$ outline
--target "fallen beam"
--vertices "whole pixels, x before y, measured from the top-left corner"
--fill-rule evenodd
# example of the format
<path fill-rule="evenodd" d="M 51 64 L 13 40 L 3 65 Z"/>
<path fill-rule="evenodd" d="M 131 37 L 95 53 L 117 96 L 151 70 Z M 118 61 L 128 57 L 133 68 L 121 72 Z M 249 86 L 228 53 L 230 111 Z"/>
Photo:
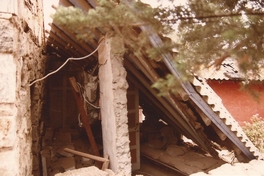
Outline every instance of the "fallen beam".
<path fill-rule="evenodd" d="M 77 155 L 87 158 L 92 159 L 96 161 L 103 162 L 102 169 L 103 170 L 107 169 L 109 164 L 108 154 L 106 157 L 103 157 L 105 158 L 89 154 L 82 152 L 67 148 L 64 148 L 64 151 L 67 152 Z"/>
<path fill-rule="evenodd" d="M 91 127 L 89 122 L 88 117 L 84 108 L 83 103 L 81 98 L 81 94 L 78 89 L 78 87 L 76 81 L 74 77 L 70 77 L 72 78 L 69 78 L 73 91 L 74 96 L 81 116 L 81 119 L 85 128 L 87 134 L 93 151 L 95 155 L 100 156 L 95 140 L 92 132 Z"/>

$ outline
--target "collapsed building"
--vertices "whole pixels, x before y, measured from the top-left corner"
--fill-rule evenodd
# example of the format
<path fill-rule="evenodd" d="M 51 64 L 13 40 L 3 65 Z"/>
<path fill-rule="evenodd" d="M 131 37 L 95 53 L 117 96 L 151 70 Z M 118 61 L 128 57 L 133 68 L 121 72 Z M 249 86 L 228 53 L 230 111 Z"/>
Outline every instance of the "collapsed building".
<path fill-rule="evenodd" d="M 174 67 L 170 53 L 164 55 L 160 62 L 151 61 L 144 55 L 138 57 L 132 53 L 121 55 L 114 51 L 113 43 L 118 43 L 118 38 L 105 38 L 100 40 L 103 35 L 100 31 L 94 31 L 94 42 L 86 42 L 78 40 L 74 34 L 55 23 L 49 23 L 50 29 L 44 32 L 43 1 L 19 0 L 7 0 L 1 6 L 1 45 L 0 49 L 1 57 L 0 73 L 1 77 L 0 101 L 1 125 L 0 133 L 1 139 L 0 146 L 1 150 L 0 155 L 1 160 L 0 169 L 3 175 L 47 175 L 54 171 L 59 172 L 64 169 L 52 162 L 56 160 L 60 163 L 75 163 L 76 158 L 62 149 L 66 148 L 75 149 L 71 141 L 83 137 L 88 141 L 87 147 L 83 151 L 104 157 L 109 161 L 109 168 L 117 173 L 122 172 L 127 176 L 140 167 L 140 146 L 147 140 L 151 140 L 158 136 L 162 137 L 159 143 L 153 144 L 156 149 L 163 149 L 173 142 L 179 144 L 183 135 L 190 139 L 204 151 L 208 152 L 212 156 L 217 156 L 214 143 L 234 151 L 237 159 L 244 162 L 260 157 L 260 153 L 243 132 L 241 128 L 222 104 L 220 99 L 212 90 L 203 79 L 193 76 L 190 82 L 181 81 L 181 73 Z M 168 73 L 172 73 L 179 81 L 181 86 L 176 94 L 170 94 L 162 97 L 150 86 L 159 78 L 163 77 Z M 97 6 L 95 0 L 60 0 L 58 5 L 67 6 L 75 6 L 86 11 Z M 149 34 L 151 46 L 156 47 L 162 46 L 162 41 L 155 32 Z M 87 58 L 68 62 L 61 70 L 55 71 L 70 58 L 80 58 L 89 55 Z M 69 164 L 68 169 L 74 169 L 73 164 Z M 54 72 L 47 79 L 43 76 Z M 146 117 L 141 124 L 142 114 Z M 146 30 L 146 28 L 140 28 L 137 30 Z M 145 149 L 145 155 L 149 154 Z"/>

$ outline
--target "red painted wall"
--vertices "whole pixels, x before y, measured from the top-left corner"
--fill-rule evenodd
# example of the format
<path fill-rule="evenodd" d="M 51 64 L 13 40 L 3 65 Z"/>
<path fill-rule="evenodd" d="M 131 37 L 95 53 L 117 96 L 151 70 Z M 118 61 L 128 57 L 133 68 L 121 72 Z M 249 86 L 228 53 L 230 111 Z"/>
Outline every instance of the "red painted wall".
<path fill-rule="evenodd" d="M 264 88 L 264 84 L 254 86 L 254 90 L 259 93 L 260 93 L 259 100 L 259 104 L 248 92 L 244 91 L 241 91 L 240 88 L 239 82 L 229 81 L 223 81 L 220 83 L 219 81 L 209 80 L 208 83 L 211 87 L 222 100 L 223 103 L 226 108 L 242 127 L 244 125 L 244 121 L 248 121 L 249 122 L 251 117 L 256 114 L 259 114 L 259 116 L 264 118 Z"/>

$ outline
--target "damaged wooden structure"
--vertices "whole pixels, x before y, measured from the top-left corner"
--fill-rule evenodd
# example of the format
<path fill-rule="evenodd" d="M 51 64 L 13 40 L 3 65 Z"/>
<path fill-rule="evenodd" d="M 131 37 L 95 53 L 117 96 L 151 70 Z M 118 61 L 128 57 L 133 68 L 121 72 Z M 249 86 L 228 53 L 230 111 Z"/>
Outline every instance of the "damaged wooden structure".
<path fill-rule="evenodd" d="M 74 65 L 84 72 L 88 72 L 92 69 L 99 65 L 97 72 L 100 88 L 100 103 L 96 102 L 100 107 L 100 116 L 97 117 L 102 121 L 103 151 L 103 156 L 109 156 L 110 168 L 115 172 L 119 172 L 123 171 L 126 174 L 131 174 L 131 169 L 138 169 L 140 164 L 139 116 L 138 114 L 140 106 L 143 110 L 153 110 L 152 115 L 155 114 L 165 121 L 180 133 L 193 141 L 204 150 L 214 156 L 218 156 L 212 144 L 212 141 L 235 151 L 237 158 L 241 161 L 248 161 L 260 157 L 259 151 L 251 142 L 244 133 L 241 128 L 222 104 L 221 100 L 206 83 L 203 79 L 193 76 L 188 82 L 181 80 L 181 73 L 174 67 L 172 59 L 171 53 L 164 54 L 160 62 L 149 60 L 146 55 L 142 54 L 142 57 L 138 57 L 134 54 L 130 52 L 122 56 L 114 54 L 112 44 L 118 39 L 112 38 L 105 38 L 100 41 L 104 34 L 98 30 L 94 30 L 94 42 L 87 42 L 78 40 L 74 34 L 55 23 L 50 23 L 50 31 L 46 31 L 47 35 L 47 52 L 52 55 L 54 53 L 60 57 L 54 59 L 61 62 L 70 57 L 82 57 L 92 52 L 100 45 L 97 53 L 86 59 L 79 61 L 71 61 Z M 159 96 L 157 91 L 150 86 L 158 79 L 163 77 L 168 73 L 172 73 L 177 79 L 181 86 L 176 94 L 171 94 L 164 96 Z M 86 11 L 97 6 L 95 0 L 60 0 L 58 5 L 67 6 L 75 6 Z M 154 47 L 161 47 L 163 43 L 159 36 L 152 30 L 151 26 L 141 26 L 138 31 L 148 31 L 150 44 Z M 83 119 L 87 117 L 84 110 L 79 110 Z M 99 155 L 95 145 L 93 145 L 94 155 Z M 71 81 L 74 90 L 78 92 L 74 82 Z M 83 123 L 87 124 L 86 120 L 82 120 Z M 89 128 L 87 134 L 90 136 Z"/>

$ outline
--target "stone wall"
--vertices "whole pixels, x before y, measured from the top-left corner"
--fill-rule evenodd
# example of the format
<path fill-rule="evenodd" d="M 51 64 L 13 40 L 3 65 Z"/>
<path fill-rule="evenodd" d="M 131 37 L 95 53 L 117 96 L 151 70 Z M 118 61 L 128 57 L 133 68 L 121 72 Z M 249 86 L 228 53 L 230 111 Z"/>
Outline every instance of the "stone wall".
<path fill-rule="evenodd" d="M 39 141 L 41 110 L 43 102 L 43 88 L 44 82 L 38 82 L 30 87 L 29 83 L 35 79 L 44 76 L 46 59 L 42 54 L 43 39 L 43 22 L 42 1 L 36 0 L 8 0 L 1 3 L 0 12 L 0 77 L 1 79 L 0 86 L 0 171 L 1 175 L 32 175 L 33 153 L 38 162 Z M 33 168 L 39 169 L 37 165 Z"/>

